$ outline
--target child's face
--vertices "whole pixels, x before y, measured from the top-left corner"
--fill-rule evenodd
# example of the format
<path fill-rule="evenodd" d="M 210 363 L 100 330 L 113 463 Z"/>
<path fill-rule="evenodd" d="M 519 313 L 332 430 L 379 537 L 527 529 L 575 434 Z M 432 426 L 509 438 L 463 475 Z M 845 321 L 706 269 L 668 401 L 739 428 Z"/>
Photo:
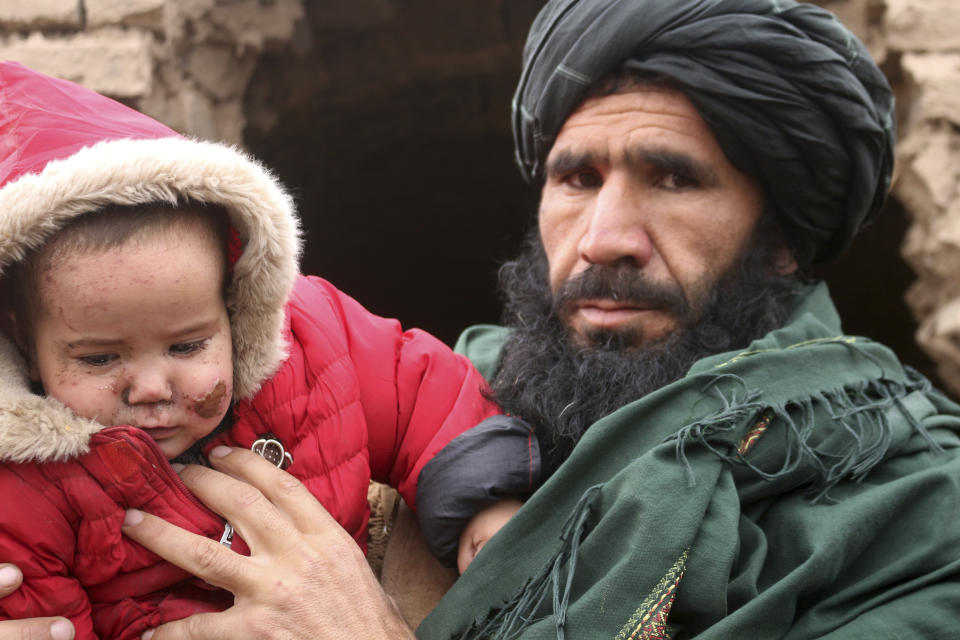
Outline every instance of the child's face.
<path fill-rule="evenodd" d="M 221 291 L 222 254 L 213 240 L 200 234 L 158 232 L 143 240 L 132 240 L 117 249 L 69 254 L 39 276 L 39 308 L 33 332 L 35 350 L 31 370 L 42 381 L 45 391 L 81 415 L 105 425 L 131 425 L 141 428 L 154 439 L 169 460 L 215 429 L 229 408 L 233 376 L 230 324 Z"/>

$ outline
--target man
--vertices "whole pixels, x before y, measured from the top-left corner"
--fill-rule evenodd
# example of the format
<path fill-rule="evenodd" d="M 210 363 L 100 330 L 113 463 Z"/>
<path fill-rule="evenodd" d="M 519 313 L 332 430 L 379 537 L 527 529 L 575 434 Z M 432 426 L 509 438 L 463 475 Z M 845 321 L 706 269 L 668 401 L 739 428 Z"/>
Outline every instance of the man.
<path fill-rule="evenodd" d="M 538 227 L 526 254 L 503 270 L 511 330 L 480 326 L 465 333 L 458 345 L 486 372 L 503 407 L 535 424 L 552 475 L 488 545 L 418 630 L 419 637 L 774 638 L 956 637 L 960 614 L 960 526 L 954 514 L 960 501 L 960 410 L 876 342 L 843 334 L 826 289 L 797 275 L 805 266 L 837 256 L 878 211 L 888 188 L 893 155 L 892 98 L 889 87 L 861 44 L 827 13 L 789 0 L 551 0 L 531 28 L 513 112 L 520 168 L 542 188 Z M 187 485 L 234 524 L 255 551 L 248 560 L 135 511 L 128 516 L 127 534 L 237 596 L 233 610 L 163 626 L 153 638 L 241 637 L 274 628 L 274 637 L 402 637 L 388 599 L 375 587 L 357 555 L 298 487 L 245 451 L 225 451 L 213 466 L 261 488 L 268 500 L 239 481 L 195 466 L 183 470 Z"/>

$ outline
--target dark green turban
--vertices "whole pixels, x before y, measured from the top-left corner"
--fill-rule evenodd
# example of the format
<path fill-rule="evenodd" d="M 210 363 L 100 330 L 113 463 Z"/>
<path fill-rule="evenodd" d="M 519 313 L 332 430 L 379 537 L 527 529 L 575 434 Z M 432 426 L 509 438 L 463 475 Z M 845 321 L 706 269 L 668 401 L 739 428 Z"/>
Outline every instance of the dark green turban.
<path fill-rule="evenodd" d="M 861 42 L 830 13 L 818 7 L 789 0 L 549 0 L 533 23 L 524 51 L 524 66 L 513 104 L 513 123 L 518 162 L 528 181 L 542 180 L 544 161 L 564 121 L 576 109 L 588 88 L 603 76 L 625 65 L 644 74 L 667 77 L 690 98 L 735 167 L 761 182 L 800 264 L 831 259 L 846 249 L 856 233 L 876 215 L 889 188 L 894 150 L 893 95 L 888 83 Z"/>

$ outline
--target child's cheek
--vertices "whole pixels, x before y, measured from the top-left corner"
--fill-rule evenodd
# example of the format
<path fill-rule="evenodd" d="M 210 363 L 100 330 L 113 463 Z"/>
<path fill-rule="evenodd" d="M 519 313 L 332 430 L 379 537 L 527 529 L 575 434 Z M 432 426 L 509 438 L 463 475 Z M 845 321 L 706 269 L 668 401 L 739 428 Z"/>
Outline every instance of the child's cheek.
<path fill-rule="evenodd" d="M 191 399 L 192 400 L 191 409 L 200 417 L 206 419 L 211 418 L 219 414 L 224 403 L 229 401 L 230 394 L 227 386 L 222 379 L 218 378 L 210 390 L 207 392 Z"/>
<path fill-rule="evenodd" d="M 97 387 L 97 391 L 108 393 L 115 396 L 119 395 L 119 385 L 116 381 L 112 381 L 106 384 L 103 384 Z"/>

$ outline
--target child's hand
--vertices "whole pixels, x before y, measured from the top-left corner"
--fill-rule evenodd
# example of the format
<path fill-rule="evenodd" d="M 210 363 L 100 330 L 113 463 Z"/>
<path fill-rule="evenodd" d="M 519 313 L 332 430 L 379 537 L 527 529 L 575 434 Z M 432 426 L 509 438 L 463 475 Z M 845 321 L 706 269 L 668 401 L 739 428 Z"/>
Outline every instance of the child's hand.
<path fill-rule="evenodd" d="M 459 573 L 463 573 L 479 551 L 520 508 L 524 504 L 520 500 L 509 498 L 492 504 L 476 514 L 464 529 L 460 536 L 457 562 Z"/>

